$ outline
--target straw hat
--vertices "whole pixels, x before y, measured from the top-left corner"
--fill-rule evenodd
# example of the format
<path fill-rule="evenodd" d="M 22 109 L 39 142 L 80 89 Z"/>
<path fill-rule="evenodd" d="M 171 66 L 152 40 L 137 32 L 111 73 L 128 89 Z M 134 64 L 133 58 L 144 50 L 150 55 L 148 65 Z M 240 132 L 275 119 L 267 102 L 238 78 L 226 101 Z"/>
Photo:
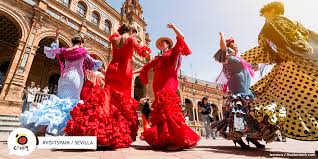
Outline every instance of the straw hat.
<path fill-rule="evenodd" d="M 169 42 L 171 48 L 173 45 L 173 43 L 172 39 L 171 39 L 168 37 L 162 37 L 160 38 L 156 41 L 156 46 L 160 51 L 161 42 L 165 40 Z"/>

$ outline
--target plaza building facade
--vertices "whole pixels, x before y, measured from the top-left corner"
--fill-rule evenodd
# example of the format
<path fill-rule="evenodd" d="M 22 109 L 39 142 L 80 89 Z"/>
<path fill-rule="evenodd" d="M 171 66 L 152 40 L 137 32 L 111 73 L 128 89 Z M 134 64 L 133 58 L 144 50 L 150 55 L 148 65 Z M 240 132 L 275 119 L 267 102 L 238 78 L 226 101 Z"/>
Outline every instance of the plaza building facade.
<path fill-rule="evenodd" d="M 127 0 L 122 4 L 121 13 L 112 8 L 105 0 L 2 0 L 0 3 L 0 67 L 1 77 L 0 110 L 1 114 L 18 115 L 21 111 L 21 106 L 23 91 L 25 87 L 34 82 L 42 88 L 48 85 L 51 95 L 57 88 L 58 80 L 60 75 L 58 61 L 46 58 L 43 52 L 43 47 L 48 46 L 53 42 L 55 34 L 55 30 L 59 29 L 61 33 L 59 41 L 61 47 L 71 47 L 71 37 L 77 34 L 82 34 L 85 38 L 85 46 L 90 54 L 94 54 L 98 60 L 103 61 L 105 69 L 111 60 L 111 47 L 108 38 L 112 33 L 116 32 L 119 26 L 124 22 L 136 27 L 138 31 L 138 40 L 146 45 L 150 43 L 149 37 L 145 30 L 146 24 L 142 15 L 142 8 L 137 0 Z M 138 78 L 134 77 L 132 91 L 132 95 L 138 98 L 145 96 L 146 88 L 141 85 Z M 139 68 L 147 62 L 137 54 L 133 55 L 133 69 Z"/>
<path fill-rule="evenodd" d="M 127 0 L 123 3 L 120 11 L 116 10 L 109 5 L 106 0 L 1 0 L 0 3 L 0 102 L 0 115 L 6 115 L 17 116 L 21 113 L 23 90 L 33 81 L 43 89 L 45 86 L 49 86 L 49 94 L 54 94 L 57 88 L 58 80 L 60 76 L 59 66 L 58 61 L 46 58 L 43 52 L 44 46 L 48 46 L 54 41 L 56 28 L 61 32 L 59 41 L 61 47 L 68 47 L 72 46 L 71 39 L 75 34 L 82 34 L 85 38 L 85 46 L 90 54 L 94 54 L 97 59 L 103 61 L 103 67 L 106 69 L 112 58 L 111 51 L 111 46 L 108 38 L 112 33 L 116 32 L 118 27 L 123 23 L 127 23 L 135 27 L 138 31 L 138 40 L 144 44 L 149 45 L 150 41 L 149 35 L 146 30 L 147 25 L 143 17 L 143 13 L 142 8 L 138 0 Z M 178 93 L 181 97 L 182 103 L 190 113 L 190 125 L 196 132 L 201 133 L 202 125 L 197 103 L 202 97 L 206 96 L 219 107 L 221 117 L 222 115 L 221 109 L 223 101 L 222 94 L 217 88 L 217 84 L 196 79 L 184 76 L 180 76 Z M 138 76 L 135 74 L 132 83 L 132 96 L 137 100 L 143 97 L 154 97 L 152 90 L 152 83 L 151 79 L 146 87 L 141 84 Z M 139 68 L 149 61 L 134 53 L 133 60 L 133 69 Z"/>

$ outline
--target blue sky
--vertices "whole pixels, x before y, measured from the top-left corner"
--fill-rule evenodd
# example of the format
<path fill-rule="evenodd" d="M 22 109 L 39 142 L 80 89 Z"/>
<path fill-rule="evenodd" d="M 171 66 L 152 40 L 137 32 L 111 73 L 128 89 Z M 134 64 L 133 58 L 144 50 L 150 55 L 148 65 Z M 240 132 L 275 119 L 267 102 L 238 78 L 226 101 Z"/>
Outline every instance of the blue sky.
<path fill-rule="evenodd" d="M 236 39 L 240 53 L 257 46 L 257 37 L 265 19 L 259 16 L 259 9 L 265 4 L 272 1 L 268 0 L 139 0 L 142 6 L 144 13 L 144 17 L 148 25 L 146 30 L 150 33 L 151 39 L 151 48 L 153 51 L 153 55 L 157 54 L 157 50 L 155 47 L 155 42 L 158 37 L 163 36 L 175 37 L 172 31 L 166 28 L 167 22 L 172 22 L 179 27 L 185 36 L 186 41 L 193 53 L 189 56 L 183 58 L 182 68 L 182 72 L 191 77 L 196 77 L 203 80 L 214 81 L 221 69 L 221 65 L 214 61 L 212 57 L 219 47 L 219 37 L 218 32 L 224 32 L 227 36 L 231 36 Z M 318 0 L 284 0 L 285 6 L 285 15 L 300 22 L 314 31 L 318 32 Z M 106 0 L 110 5 L 119 10 L 124 0 Z M 255 77 L 254 82 L 259 79 L 259 75 Z"/>

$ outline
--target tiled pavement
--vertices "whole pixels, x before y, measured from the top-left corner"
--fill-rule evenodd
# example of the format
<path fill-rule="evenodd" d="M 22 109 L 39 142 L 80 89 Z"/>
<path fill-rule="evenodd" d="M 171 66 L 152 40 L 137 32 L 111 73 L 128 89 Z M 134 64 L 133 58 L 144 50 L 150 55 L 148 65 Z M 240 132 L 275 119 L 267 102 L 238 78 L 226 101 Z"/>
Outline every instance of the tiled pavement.
<path fill-rule="evenodd" d="M 170 151 L 162 152 L 164 151 L 155 151 L 151 150 L 149 146 L 143 141 L 138 141 L 134 143 L 132 147 L 124 149 L 114 150 L 115 151 L 107 150 L 88 151 L 70 150 L 46 150 L 36 149 L 31 155 L 24 157 L 19 157 L 14 155 L 10 155 L 6 143 L 0 143 L 0 159 L 23 159 L 71 159 L 243 159 L 256 158 L 260 159 L 269 158 L 316 158 L 314 157 L 293 157 L 289 155 L 292 155 L 304 153 L 313 153 L 318 150 L 318 142 L 306 142 L 293 140 L 289 140 L 285 143 L 279 142 L 274 142 L 266 145 L 266 149 L 257 149 L 252 146 L 252 149 L 248 150 L 240 150 L 239 148 L 235 148 L 233 142 L 220 138 L 215 140 L 207 140 L 203 139 L 199 142 L 197 146 L 192 149 L 174 152 Z M 281 157 L 271 157 L 271 155 L 278 155 L 276 154 L 286 155 Z"/>

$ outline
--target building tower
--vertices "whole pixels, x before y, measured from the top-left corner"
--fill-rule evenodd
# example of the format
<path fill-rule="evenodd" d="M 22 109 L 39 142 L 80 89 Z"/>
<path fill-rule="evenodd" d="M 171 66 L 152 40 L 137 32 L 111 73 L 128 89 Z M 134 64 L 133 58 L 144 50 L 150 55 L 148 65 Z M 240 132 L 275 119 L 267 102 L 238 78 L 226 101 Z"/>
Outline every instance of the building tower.
<path fill-rule="evenodd" d="M 138 31 L 138 40 L 147 45 L 149 45 L 150 41 L 149 35 L 146 31 L 146 27 L 147 25 L 144 19 L 143 15 L 143 11 L 141 6 L 139 2 L 139 0 L 127 0 L 122 4 L 121 11 L 122 19 L 121 23 L 126 23 L 130 25 L 135 27 Z"/>

